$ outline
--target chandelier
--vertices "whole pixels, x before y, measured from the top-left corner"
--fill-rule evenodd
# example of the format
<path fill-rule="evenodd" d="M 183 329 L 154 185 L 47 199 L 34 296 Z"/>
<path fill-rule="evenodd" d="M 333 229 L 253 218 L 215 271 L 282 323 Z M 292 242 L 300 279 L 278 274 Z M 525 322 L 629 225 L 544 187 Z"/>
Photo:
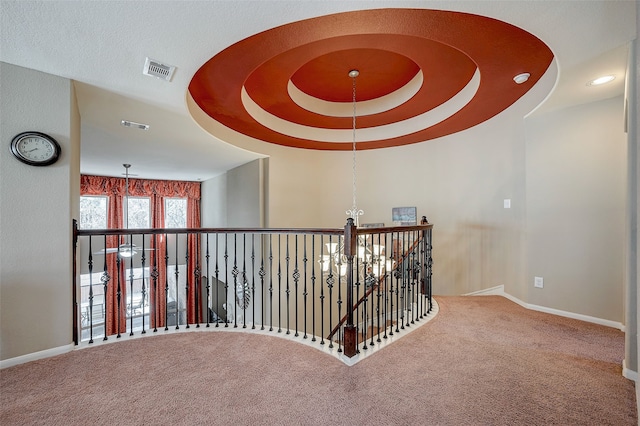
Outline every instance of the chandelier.
<path fill-rule="evenodd" d="M 391 271 L 395 266 L 394 260 L 388 257 L 385 252 L 386 245 L 378 239 L 378 245 L 373 242 L 373 235 L 368 235 L 369 239 L 365 236 L 357 236 L 357 250 L 354 261 L 354 269 L 360 282 L 363 281 L 367 287 L 374 285 L 387 271 Z M 352 124 L 352 207 L 346 213 L 356 226 L 359 227 L 359 217 L 365 212 L 357 207 L 357 169 L 356 154 L 357 150 L 356 129 L 357 108 L 356 93 L 356 79 L 360 73 L 356 68 L 347 73 L 352 80 L 352 103 L 353 107 Z M 323 273 L 335 273 L 344 278 L 347 273 L 347 260 L 344 248 L 344 241 L 340 237 L 339 242 L 331 242 L 325 243 L 326 253 L 321 255 L 319 261 Z"/>

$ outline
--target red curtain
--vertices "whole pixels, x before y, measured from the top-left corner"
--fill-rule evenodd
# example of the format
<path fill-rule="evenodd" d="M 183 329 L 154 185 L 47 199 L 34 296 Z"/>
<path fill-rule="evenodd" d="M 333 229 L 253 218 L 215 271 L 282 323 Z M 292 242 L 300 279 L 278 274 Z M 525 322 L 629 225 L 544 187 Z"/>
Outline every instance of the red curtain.
<path fill-rule="evenodd" d="M 151 228 L 164 228 L 164 210 L 165 198 L 187 198 L 187 228 L 200 228 L 200 182 L 193 182 L 133 179 L 129 179 L 128 193 L 132 196 L 149 197 L 151 206 Z M 151 327 L 165 327 L 166 296 L 164 291 L 167 275 L 164 259 L 166 247 L 166 234 L 151 236 L 151 253 L 147 259 L 151 275 L 148 281 Z M 121 178 L 81 175 L 81 195 L 99 195 L 108 197 L 108 213 L 107 228 L 112 229 L 124 229 L 123 210 L 124 199 L 126 192 L 126 180 Z M 107 256 L 107 270 L 111 278 L 108 285 L 105 297 L 107 305 L 106 334 L 115 334 L 118 329 L 118 318 L 120 322 L 120 333 L 126 332 L 126 283 L 124 272 L 126 265 L 122 261 L 118 272 L 117 256 Z M 189 235 L 187 243 L 189 256 L 187 267 L 188 295 L 187 320 L 190 324 L 196 322 L 196 285 L 200 272 L 200 255 L 197 235 Z M 107 247 L 114 247 L 123 242 L 114 237 L 107 237 Z M 120 282 L 120 308 L 119 315 L 115 314 L 117 307 L 118 278 Z M 199 308 L 197 322 L 202 321 L 203 316 Z"/>

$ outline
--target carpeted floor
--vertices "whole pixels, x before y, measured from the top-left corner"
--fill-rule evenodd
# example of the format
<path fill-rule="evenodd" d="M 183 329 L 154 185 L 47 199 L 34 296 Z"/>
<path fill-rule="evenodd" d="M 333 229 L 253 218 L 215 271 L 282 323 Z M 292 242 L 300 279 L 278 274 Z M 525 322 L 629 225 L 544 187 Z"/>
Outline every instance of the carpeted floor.
<path fill-rule="evenodd" d="M 624 348 L 624 335 L 620 330 L 527 310 L 500 296 L 475 297 L 437 297 L 441 312 L 430 322 L 351 367 L 313 348 L 275 337 L 241 333 L 209 332 L 176 334 L 118 342 L 0 370 L 1 425 L 73 425 L 77 424 L 120 425 L 188 425 L 203 424 L 286 425 L 362 424 L 373 425 L 637 425 L 634 383 L 620 375 Z"/>

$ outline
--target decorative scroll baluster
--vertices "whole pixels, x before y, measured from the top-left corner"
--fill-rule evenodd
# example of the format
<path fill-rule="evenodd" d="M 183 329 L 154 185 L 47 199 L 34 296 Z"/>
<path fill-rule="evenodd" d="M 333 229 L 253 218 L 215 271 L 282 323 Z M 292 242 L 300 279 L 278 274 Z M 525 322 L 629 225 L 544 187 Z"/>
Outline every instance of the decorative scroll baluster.
<path fill-rule="evenodd" d="M 273 257 L 272 240 L 272 236 L 270 233 L 269 238 L 269 272 L 270 270 L 269 287 L 270 307 L 269 311 L 270 319 L 270 326 L 269 331 L 273 331 Z"/>
<path fill-rule="evenodd" d="M 341 308 L 342 310 L 342 280 L 343 266 L 342 259 L 344 255 L 344 250 L 338 252 L 338 262 L 337 266 L 338 276 L 338 286 L 337 307 L 338 319 L 342 318 Z M 338 352 L 342 352 L 342 340 L 339 332 L 337 337 L 338 347 Z M 342 244 L 337 244 L 339 248 Z M 334 329 L 331 326 L 330 329 Z M 335 339 L 332 339 L 332 343 Z"/>
<path fill-rule="evenodd" d="M 281 316 L 282 314 L 281 310 L 282 300 L 282 289 L 281 291 L 282 284 L 281 255 L 282 251 L 281 246 L 281 234 L 278 234 L 278 273 L 277 271 L 278 279 L 278 328 L 277 332 L 279 333 L 282 331 L 281 324 L 282 320 Z"/>
<path fill-rule="evenodd" d="M 293 277 L 294 281 L 295 303 L 295 332 L 294 336 L 297 337 L 299 336 L 298 329 L 298 300 L 299 280 L 300 276 L 298 260 L 298 233 L 295 236 L 295 257 Z"/>
<path fill-rule="evenodd" d="M 238 293 L 237 291 L 238 277 L 239 271 L 237 265 L 237 234 L 234 234 L 234 257 L 232 273 L 234 284 L 234 305 L 233 303 L 234 309 L 234 328 L 238 328 L 237 321 L 237 317 L 236 310 L 237 304 L 236 302 Z M 227 305 L 228 307 L 229 301 L 227 298 Z"/>
<path fill-rule="evenodd" d="M 224 261 L 225 265 L 225 283 L 224 287 L 225 291 L 225 306 L 227 307 L 226 311 L 226 315 L 225 328 L 228 327 L 229 321 L 229 314 L 230 310 L 229 308 L 228 285 L 228 269 L 229 271 L 228 264 L 228 234 L 225 233 Z M 235 317 L 235 312 L 234 315 Z"/>
<path fill-rule="evenodd" d="M 108 340 L 107 320 L 109 312 L 108 309 L 107 296 L 108 298 L 108 284 L 111 278 L 108 272 L 107 259 L 106 253 L 107 241 L 107 236 L 105 233 L 104 237 L 104 241 L 105 253 L 104 260 L 103 273 L 101 277 L 101 282 L 103 283 L 104 305 L 104 335 L 103 339 L 104 341 Z"/>
<path fill-rule="evenodd" d="M 93 343 L 93 303 L 94 295 L 93 297 L 92 275 L 93 269 L 92 246 L 92 239 L 90 235 L 89 240 L 89 254 L 88 261 L 89 283 L 89 314 L 87 319 L 89 323 L 90 334 L 90 338 L 89 343 Z"/>
<path fill-rule="evenodd" d="M 117 330 L 117 338 L 121 337 L 120 331 L 121 309 L 121 267 L 120 269 L 121 263 L 121 259 L 118 253 L 116 257 L 117 283 L 116 294 L 117 315 L 116 313 L 117 322 L 116 320 Z"/>
<path fill-rule="evenodd" d="M 333 304 L 332 305 L 333 288 L 335 281 L 333 274 L 334 260 L 332 255 L 330 259 L 330 264 L 329 273 L 327 279 L 327 286 L 329 294 L 329 330 L 331 330 L 333 326 L 332 325 L 333 314 L 332 310 Z M 333 348 L 333 339 L 329 339 L 329 348 Z M 332 245 L 332 237 L 330 234 L 329 238 L 329 242 L 330 248 Z M 337 253 L 340 255 L 340 252 Z"/>
<path fill-rule="evenodd" d="M 169 264 L 168 241 L 168 234 L 164 233 L 164 237 L 165 245 L 164 243 L 165 251 L 164 255 L 165 269 L 165 300 L 164 304 L 165 304 L 164 310 L 165 314 L 165 331 L 169 330 L 168 325 L 168 307 L 169 279 L 168 281 L 169 273 Z"/>
<path fill-rule="evenodd" d="M 260 239 L 261 243 L 260 247 L 261 261 L 260 269 L 259 273 L 261 286 L 261 330 L 265 330 L 265 306 L 264 302 L 265 292 L 265 276 L 266 274 L 264 264 L 264 245 L 263 243 L 264 239 L 262 235 Z M 254 301 L 255 304 L 255 298 Z"/>
<path fill-rule="evenodd" d="M 384 305 L 383 303 L 384 309 L 383 317 L 384 323 L 384 330 L 383 339 L 388 339 L 388 330 L 390 327 L 388 322 L 389 320 L 388 316 L 389 310 L 389 297 L 390 285 L 393 269 L 393 256 L 389 256 L 389 247 L 392 247 L 392 243 L 393 239 L 389 242 L 390 234 L 385 232 L 385 245 L 387 252 L 387 259 L 390 259 L 387 264 L 390 268 L 385 268 L 384 283 L 384 291 L 383 295 Z M 391 255 L 393 255 L 393 249 L 391 249 Z"/>
<path fill-rule="evenodd" d="M 303 239 L 303 244 L 304 250 L 303 257 L 304 279 L 303 294 L 304 306 L 303 310 L 304 326 L 304 331 L 303 338 L 306 339 L 307 337 L 307 318 L 308 314 L 307 309 L 307 299 L 308 295 L 307 282 L 308 265 L 307 250 L 307 234 L 304 234 Z"/>
<path fill-rule="evenodd" d="M 215 288 L 216 294 L 215 299 L 215 303 L 213 306 L 217 307 L 220 306 L 219 301 L 219 235 L 217 232 L 215 235 Z M 215 328 L 219 327 L 219 321 L 216 321 Z M 225 312 L 225 325 L 227 322 L 227 316 Z"/>
<path fill-rule="evenodd" d="M 150 276 L 153 281 L 153 299 L 151 302 L 151 307 L 149 312 L 153 314 L 154 322 L 154 332 L 157 332 L 157 325 L 159 320 L 157 312 L 158 312 L 157 305 L 158 298 L 157 287 L 157 282 L 159 274 L 158 267 L 157 268 L 158 260 L 158 256 L 157 252 L 158 248 L 157 243 L 157 234 L 154 234 L 153 237 L 153 250 L 151 254 L 152 266 L 152 271 L 150 272 Z"/>
<path fill-rule="evenodd" d="M 141 292 L 142 302 L 141 300 L 142 310 L 142 329 L 141 334 L 146 334 L 145 325 L 145 316 L 146 296 L 145 273 L 146 260 L 145 249 L 145 241 L 144 234 L 142 234 L 142 244 L 141 265 L 142 273 Z"/>
<path fill-rule="evenodd" d="M 427 283 L 428 307 L 428 313 L 430 313 L 432 309 L 432 296 L 433 298 L 432 289 L 432 267 L 433 263 L 432 254 L 432 228 L 425 231 L 427 235 L 426 244 L 427 249 L 426 250 L 427 274 L 425 278 Z"/>

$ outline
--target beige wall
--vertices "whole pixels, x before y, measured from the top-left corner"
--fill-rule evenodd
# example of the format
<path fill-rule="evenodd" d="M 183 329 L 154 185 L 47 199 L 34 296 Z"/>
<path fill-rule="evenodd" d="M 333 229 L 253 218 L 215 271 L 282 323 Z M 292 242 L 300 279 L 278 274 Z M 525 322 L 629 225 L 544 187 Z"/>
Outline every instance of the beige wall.
<path fill-rule="evenodd" d="M 358 207 L 366 211 L 360 222 L 391 222 L 391 209 L 395 206 L 414 206 L 434 224 L 434 291 L 438 294 L 463 294 L 503 285 L 506 292 L 527 303 L 619 323 L 624 323 L 623 249 L 624 243 L 626 137 L 622 128 L 623 106 L 620 97 L 525 119 L 531 99 L 516 104 L 497 119 L 458 134 L 419 144 L 373 151 L 358 151 L 356 164 Z M 270 156 L 268 227 L 342 227 L 352 203 L 352 153 L 300 150 L 249 141 L 239 141 L 242 146 Z M 545 288 L 541 290 L 533 287 L 533 276 L 545 278 Z M 511 200 L 511 208 L 504 209 L 504 199 Z"/>
<path fill-rule="evenodd" d="M 604 101 L 573 107 L 528 119 L 526 123 L 526 247 L 527 269 L 525 283 L 525 299 L 529 303 L 624 323 L 624 258 L 626 191 L 626 151 L 627 141 L 623 123 L 623 97 L 618 97 Z M 544 277 L 544 289 L 533 288 L 534 276 Z"/>
<path fill-rule="evenodd" d="M 0 151 L 0 356 L 2 360 L 69 345 L 72 341 L 72 269 L 71 218 L 77 217 L 79 177 L 79 116 L 73 93 L 72 83 L 68 80 L 0 62 L 0 115 L 2 119 L 0 135 L 4 145 Z M 61 145 L 62 155 L 56 164 L 46 167 L 32 167 L 19 162 L 12 156 L 8 148 L 9 142 L 16 134 L 29 130 L 42 131 L 54 137 Z"/>

